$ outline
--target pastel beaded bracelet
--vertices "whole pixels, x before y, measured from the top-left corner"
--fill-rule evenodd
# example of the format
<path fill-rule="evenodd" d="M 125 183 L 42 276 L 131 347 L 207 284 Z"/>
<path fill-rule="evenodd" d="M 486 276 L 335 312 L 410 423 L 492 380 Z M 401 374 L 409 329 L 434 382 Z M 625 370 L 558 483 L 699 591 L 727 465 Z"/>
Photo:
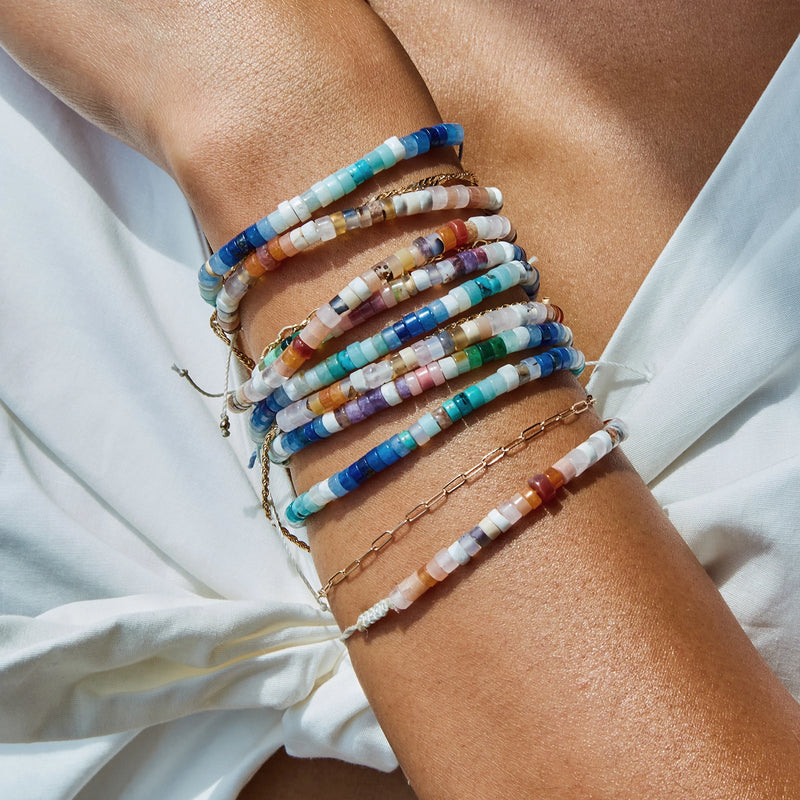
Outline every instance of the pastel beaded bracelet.
<path fill-rule="evenodd" d="M 292 392 L 326 386 L 369 364 L 368 374 L 375 373 L 371 380 L 376 385 L 375 381 L 385 382 L 391 369 L 387 362 L 372 363 L 421 335 L 430 332 L 457 314 L 465 312 L 484 299 L 516 285 L 529 286 L 538 285 L 538 274 L 527 262 L 516 261 L 498 266 L 485 275 L 464 283 L 430 305 L 406 315 L 400 320 L 369 339 L 352 344 L 332 358 L 307 371 L 301 381 L 297 381 L 291 388 Z M 260 442 L 285 402 L 292 399 L 283 386 L 266 397 L 251 415 L 249 429 L 253 441 Z M 292 410 L 283 414 L 282 420 L 293 428 L 302 423 L 304 417 L 310 419 L 301 405 L 295 405 Z M 364 372 L 356 377 L 356 389 L 360 385 L 359 381 Z"/>
<path fill-rule="evenodd" d="M 261 372 L 256 372 L 229 397 L 231 410 L 244 411 L 256 402 L 265 398 L 286 381 L 308 360 L 339 325 L 346 316 L 377 292 L 381 291 L 388 281 L 421 266 L 448 251 L 480 239 L 504 239 L 512 235 L 511 224 L 505 217 L 495 215 L 482 217 L 473 217 L 465 221 L 456 218 L 427 236 L 417 238 L 410 246 L 395 253 L 372 267 L 353 280 L 328 302 L 315 311 L 307 324 L 271 364 Z"/>
<path fill-rule="evenodd" d="M 249 254 L 232 269 L 216 292 L 205 289 L 201 292 L 205 299 L 216 306 L 218 321 L 223 329 L 231 332 L 239 327 L 238 307 L 249 288 L 268 272 L 276 270 L 287 260 L 300 253 L 351 231 L 368 228 L 380 222 L 432 211 L 462 209 L 497 211 L 502 207 L 502 196 L 498 189 L 459 185 L 443 187 L 438 185 L 371 201 L 359 207 L 344 210 L 306 222 L 301 226 L 272 239 Z"/>
<path fill-rule="evenodd" d="M 556 318 L 557 307 L 532 301 L 526 304 L 515 304 L 491 310 L 460 323 L 456 323 L 400 350 L 391 357 L 354 369 L 347 374 L 348 367 L 356 366 L 356 358 L 365 351 L 362 342 L 354 354 L 347 348 L 301 376 L 295 375 L 285 387 L 281 387 L 263 402 L 274 415 L 279 430 L 289 431 L 319 415 L 333 410 L 353 398 L 411 371 L 519 326 L 540 324 Z M 302 394 L 301 399 L 291 402 L 291 395 Z M 302 384 L 292 382 L 302 376 Z M 318 369 L 324 365 L 325 373 Z"/>
<path fill-rule="evenodd" d="M 572 341 L 572 332 L 565 326 L 555 323 L 548 323 L 543 325 L 529 325 L 513 328 L 487 340 L 468 346 L 464 350 L 429 363 L 364 393 L 331 411 L 313 417 L 307 422 L 275 437 L 269 449 L 269 457 L 272 462 L 283 463 L 293 454 L 313 443 L 329 437 L 387 408 L 399 405 L 405 400 L 467 372 L 511 354 L 543 345 L 552 346 L 570 345 Z"/>
<path fill-rule="evenodd" d="M 310 219 L 313 212 L 326 206 L 350 193 L 370 178 L 402 161 L 426 152 L 433 147 L 463 144 L 464 129 L 458 124 L 444 123 L 427 127 L 403 137 L 392 137 L 352 164 L 333 173 L 301 194 L 279 204 L 277 209 L 241 232 L 215 252 L 201 268 L 198 279 L 202 290 L 211 303 L 223 276 L 254 249 L 266 244 L 280 234 Z"/>
<path fill-rule="evenodd" d="M 394 435 L 369 451 L 350 465 L 329 478 L 314 485 L 291 502 L 284 513 L 289 524 L 296 527 L 331 502 L 360 487 L 370 478 L 403 458 L 457 421 L 500 396 L 532 381 L 564 369 L 580 374 L 585 362 L 581 352 L 571 347 L 557 347 L 538 355 L 524 359 L 516 365 L 506 364 L 493 374 L 453 396 L 432 412 L 424 415 L 408 428 Z"/>
<path fill-rule="evenodd" d="M 501 503 L 493 509 L 478 523 L 449 546 L 436 553 L 433 558 L 394 587 L 388 596 L 360 614 L 355 624 L 343 631 L 342 638 L 346 639 L 358 631 L 364 631 L 381 619 L 391 610 L 399 612 L 408 608 L 429 589 L 443 581 L 459 567 L 465 565 L 481 551 L 533 510 L 553 499 L 558 490 L 609 453 L 627 437 L 627 429 L 619 419 L 612 419 L 605 424 L 602 430 L 595 433 L 544 472 L 530 477 L 527 488 Z"/>

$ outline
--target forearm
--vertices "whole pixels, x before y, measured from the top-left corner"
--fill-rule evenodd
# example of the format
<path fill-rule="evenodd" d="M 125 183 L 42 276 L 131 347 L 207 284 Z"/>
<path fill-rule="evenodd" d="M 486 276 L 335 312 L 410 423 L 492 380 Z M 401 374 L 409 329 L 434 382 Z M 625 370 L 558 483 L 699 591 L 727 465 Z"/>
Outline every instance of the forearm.
<path fill-rule="evenodd" d="M 438 587 L 406 613 L 351 641 L 351 653 L 363 684 L 418 794 L 423 797 L 605 794 L 609 796 L 775 796 L 797 776 L 797 709 L 754 651 L 716 591 L 631 469 L 618 457 L 560 498 L 556 513 L 542 512 L 449 585 Z M 208 31 L 196 19 L 180 33 L 219 49 L 199 52 L 156 80 L 158 101 L 141 103 L 161 159 L 185 189 L 215 247 L 277 205 L 387 138 L 437 121 L 434 107 L 402 51 L 364 5 L 342 3 L 298 9 L 266 8 L 255 20 L 247 3 L 207 18 Z M 476 417 L 476 424 L 452 428 L 419 459 L 320 514 L 311 545 L 322 578 L 348 563 L 413 504 L 518 431 L 581 398 L 580 386 L 566 377 L 541 389 L 520 389 L 516 400 Z M 330 599 L 343 626 L 431 555 L 583 438 L 596 422 L 584 417 L 497 464 L 484 479 L 419 523 L 356 578 L 337 587 Z M 401 227 L 376 228 L 303 257 L 264 280 L 243 305 L 244 335 L 253 353 L 285 324 L 298 321 L 359 272 L 433 224 L 416 221 Z M 319 453 L 297 457 L 296 482 L 303 489 L 420 414 L 401 406 L 388 421 L 319 446 Z M 441 151 L 365 185 L 363 195 L 455 166 L 452 155 Z M 158 112 L 168 97 L 183 99 L 165 122 Z"/>

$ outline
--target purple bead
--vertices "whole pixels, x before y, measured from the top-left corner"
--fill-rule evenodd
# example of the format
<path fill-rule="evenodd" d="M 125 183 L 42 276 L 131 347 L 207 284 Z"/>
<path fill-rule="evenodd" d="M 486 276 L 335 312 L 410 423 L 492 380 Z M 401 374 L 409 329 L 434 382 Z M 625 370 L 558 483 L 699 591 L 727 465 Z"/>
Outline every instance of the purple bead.
<path fill-rule="evenodd" d="M 360 408 L 357 400 L 352 400 L 345 404 L 344 409 L 348 419 L 352 425 L 362 421 L 366 418 Z"/>
<path fill-rule="evenodd" d="M 406 399 L 412 396 L 412 394 L 405 380 L 405 376 L 402 376 L 395 381 L 395 386 L 401 398 Z"/>

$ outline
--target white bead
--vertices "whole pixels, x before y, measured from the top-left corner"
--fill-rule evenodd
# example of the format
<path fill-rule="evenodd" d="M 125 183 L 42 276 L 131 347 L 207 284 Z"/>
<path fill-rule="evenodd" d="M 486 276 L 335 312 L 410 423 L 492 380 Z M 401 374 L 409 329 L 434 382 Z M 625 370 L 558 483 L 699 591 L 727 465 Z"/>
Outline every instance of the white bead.
<path fill-rule="evenodd" d="M 261 400 L 271 393 L 271 388 L 264 379 L 264 372 L 267 372 L 269 368 L 263 371 L 255 371 L 249 381 L 251 389 L 247 393 L 251 398 L 255 397 Z"/>
<path fill-rule="evenodd" d="M 423 429 L 418 422 L 414 422 L 408 429 L 408 431 L 417 444 L 421 446 L 430 441 L 430 437 Z"/>
<path fill-rule="evenodd" d="M 303 234 L 302 228 L 297 228 L 289 232 L 290 241 L 298 251 L 302 251 L 308 248 L 308 244 Z"/>
<path fill-rule="evenodd" d="M 459 374 L 457 364 L 451 355 L 439 360 L 439 365 L 446 380 L 451 380 L 456 378 Z"/>
<path fill-rule="evenodd" d="M 431 360 L 436 361 L 444 357 L 445 354 L 444 347 L 438 337 L 434 336 L 426 340 Z"/>
<path fill-rule="evenodd" d="M 503 197 L 501 191 L 494 187 L 487 187 L 487 190 L 490 196 L 490 202 L 491 204 L 488 210 L 497 211 L 503 206 Z"/>
<path fill-rule="evenodd" d="M 302 223 L 311 218 L 311 212 L 307 205 L 300 196 L 295 196 L 288 201 L 294 212 Z"/>
<path fill-rule="evenodd" d="M 401 404 L 403 400 L 399 394 L 393 381 L 390 381 L 381 386 L 380 390 L 383 397 L 390 406 L 395 406 Z"/>
<path fill-rule="evenodd" d="M 288 201 L 282 201 L 278 206 L 278 211 L 284 222 L 285 227 L 284 230 L 295 226 L 301 221 Z"/>
<path fill-rule="evenodd" d="M 310 246 L 317 244 L 321 239 L 321 235 L 317 223 L 314 221 L 307 221 L 300 229 L 306 242 Z"/>
<path fill-rule="evenodd" d="M 330 501 L 325 499 L 324 493 L 321 488 L 322 484 L 318 483 L 309 488 L 307 493 L 310 500 L 315 504 L 321 506 L 325 506 Z M 331 498 L 335 497 L 331 491 Z"/>
<path fill-rule="evenodd" d="M 513 522 L 500 513 L 498 509 L 492 509 L 487 515 L 489 519 L 501 532 L 505 532 L 512 527 Z"/>
<path fill-rule="evenodd" d="M 364 279 L 359 276 L 350 281 L 348 285 L 359 298 L 363 302 L 370 298 L 372 296 L 372 292 Z"/>
<path fill-rule="evenodd" d="M 454 541 L 447 549 L 451 556 L 457 561 L 459 565 L 466 565 L 470 560 L 469 556 L 458 541 Z"/>
<path fill-rule="evenodd" d="M 511 331 L 513 332 L 518 345 L 518 349 L 521 350 L 530 346 L 530 335 L 528 331 L 525 327 L 516 327 Z"/>
<path fill-rule="evenodd" d="M 432 211 L 441 210 L 447 207 L 448 199 L 447 192 L 445 188 L 441 186 L 434 186 L 429 189 L 432 201 Z"/>
<path fill-rule="evenodd" d="M 510 364 L 505 364 L 497 370 L 497 374 L 501 375 L 506 382 L 507 390 L 511 391 L 515 389 L 519 386 L 519 375 L 514 366 Z"/>
<path fill-rule="evenodd" d="M 231 298 L 224 286 L 219 291 L 216 298 L 216 307 L 218 311 L 225 312 L 232 315 L 238 308 L 239 303 Z"/>
<path fill-rule="evenodd" d="M 613 448 L 613 443 L 609 434 L 604 430 L 593 433 L 589 438 L 589 439 L 598 455 L 598 459 L 601 458 L 610 453 Z"/>
<path fill-rule="evenodd" d="M 335 226 L 328 216 L 317 219 L 316 223 L 320 238 L 323 241 L 330 241 L 336 238 Z"/>
<path fill-rule="evenodd" d="M 427 213 L 431 211 L 433 207 L 433 203 L 432 196 L 429 190 L 422 190 L 420 193 L 420 213 Z"/>
<path fill-rule="evenodd" d="M 468 293 L 466 291 L 462 286 L 457 286 L 448 293 L 447 297 L 453 297 L 458 304 L 458 312 L 463 312 L 469 310 L 472 306 L 471 300 Z"/>
<path fill-rule="evenodd" d="M 406 213 L 408 215 L 415 215 L 420 213 L 421 209 L 421 192 L 412 192 L 405 195 Z"/>
<path fill-rule="evenodd" d="M 477 320 L 468 320 L 461 323 L 461 329 L 466 336 L 469 343 L 473 344 L 481 340 L 481 335 L 479 326 Z"/>
<path fill-rule="evenodd" d="M 329 433 L 333 434 L 343 430 L 342 426 L 339 423 L 333 411 L 328 411 L 323 414 L 321 418 L 321 423 L 324 429 Z"/>
<path fill-rule="evenodd" d="M 357 307 L 361 304 L 362 300 L 349 285 L 341 289 L 338 294 L 341 299 L 350 311 Z"/>
<path fill-rule="evenodd" d="M 456 185 L 450 188 L 455 190 L 457 196 L 457 200 L 455 206 L 458 209 L 467 207 L 469 204 L 469 192 L 466 186 L 460 185 Z"/>
<path fill-rule="evenodd" d="M 400 140 L 397 136 L 393 136 L 383 142 L 392 150 L 395 157 L 398 162 L 406 158 L 406 152 L 405 148 Z"/>
<path fill-rule="evenodd" d="M 362 394 L 368 391 L 369 387 L 362 370 L 360 369 L 351 373 L 350 378 L 352 387 L 358 394 Z"/>
<path fill-rule="evenodd" d="M 408 274 L 411 279 L 418 292 L 421 292 L 431 288 L 431 280 L 427 270 L 421 269 L 417 269 Z"/>

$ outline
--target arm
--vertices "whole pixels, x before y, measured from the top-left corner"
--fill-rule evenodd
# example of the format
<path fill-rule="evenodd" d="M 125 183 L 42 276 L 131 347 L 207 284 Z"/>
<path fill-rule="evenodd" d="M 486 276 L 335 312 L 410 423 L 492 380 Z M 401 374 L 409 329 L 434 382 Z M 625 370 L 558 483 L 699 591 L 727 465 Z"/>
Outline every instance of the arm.
<path fill-rule="evenodd" d="M 616 796 L 721 796 L 773 796 L 797 779 L 797 707 L 760 660 L 709 581 L 634 473 L 620 460 L 563 500 L 557 513 L 543 516 L 427 605 L 350 646 L 361 679 L 420 797 L 527 795 L 546 790 L 552 798 L 590 791 Z M 399 46 L 364 6 L 326 5 L 330 17 L 321 17 L 317 4 L 285 14 L 270 7 L 258 23 L 234 6 L 228 18 L 192 19 L 192 10 L 169 7 L 167 29 L 220 50 L 195 50 L 185 64 L 180 43 L 134 104 L 110 125 L 173 172 L 191 199 L 215 247 L 276 204 L 388 137 L 435 121 L 435 109 Z M 324 576 L 351 560 L 376 533 L 454 472 L 516 431 L 581 397 L 577 383 L 566 380 L 487 415 L 479 426 L 457 431 L 400 477 L 390 477 L 326 517 L 312 540 L 319 571 Z M 456 507 L 446 506 L 333 597 L 338 618 L 344 626 L 395 582 L 479 518 L 526 475 L 549 463 L 587 435 L 590 423 L 583 421 L 542 441 L 541 447 L 498 467 Z M 334 292 L 357 269 L 409 240 L 412 230 L 384 229 L 336 247 L 334 264 L 328 252 L 305 258 L 247 300 L 245 332 L 253 350 Z M 296 479 L 302 488 L 364 450 L 357 435 L 300 462 Z M 384 177 L 394 186 L 454 164 L 434 158 Z M 149 38 L 165 12 L 138 8 L 142 48 L 155 47 Z M 405 410 L 367 435 L 374 443 L 413 415 Z M 97 40 L 91 63 L 116 63 L 120 52 Z M 125 102 L 102 99 L 114 110 Z"/>

